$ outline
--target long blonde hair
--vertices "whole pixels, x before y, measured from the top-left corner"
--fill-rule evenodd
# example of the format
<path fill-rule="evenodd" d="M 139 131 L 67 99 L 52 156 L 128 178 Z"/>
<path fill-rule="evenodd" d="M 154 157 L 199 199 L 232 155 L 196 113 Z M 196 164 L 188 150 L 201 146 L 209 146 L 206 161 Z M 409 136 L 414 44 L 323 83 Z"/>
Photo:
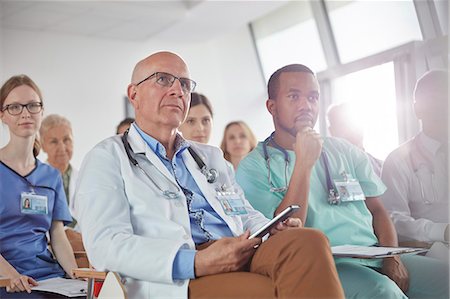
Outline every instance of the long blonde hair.
<path fill-rule="evenodd" d="M 0 89 L 0 106 L 2 110 L 3 108 L 4 102 L 12 90 L 19 86 L 26 85 L 33 89 L 39 97 L 42 104 L 43 104 L 42 96 L 41 92 L 39 88 L 33 80 L 26 75 L 22 74 L 21 75 L 17 75 L 10 78 L 4 83 Z M 40 144 L 38 136 L 35 137 L 33 148 L 33 156 L 37 157 L 41 149 L 41 144 Z"/>
<path fill-rule="evenodd" d="M 226 136 L 227 130 L 233 125 L 237 125 L 241 127 L 249 140 L 250 144 L 250 151 L 251 151 L 255 148 L 257 144 L 257 140 L 254 134 L 246 123 L 242 121 L 234 121 L 227 124 L 224 130 L 223 138 L 220 147 L 224 153 L 224 157 L 226 160 L 231 162 L 230 159 L 230 154 L 227 152 L 226 147 L 227 149 Z"/>

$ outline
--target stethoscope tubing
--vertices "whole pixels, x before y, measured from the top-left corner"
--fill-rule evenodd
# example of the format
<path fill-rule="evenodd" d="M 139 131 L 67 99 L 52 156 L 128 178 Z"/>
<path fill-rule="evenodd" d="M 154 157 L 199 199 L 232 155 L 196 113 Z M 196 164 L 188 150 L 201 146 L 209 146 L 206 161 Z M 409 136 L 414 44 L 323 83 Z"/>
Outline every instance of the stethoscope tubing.
<path fill-rule="evenodd" d="M 121 139 L 127 156 L 131 164 L 136 167 L 140 169 L 144 174 L 162 193 L 166 198 L 170 199 L 174 199 L 178 198 L 180 193 L 182 190 L 179 185 L 168 179 L 167 180 L 176 188 L 176 192 L 168 190 L 164 190 L 139 164 L 137 160 L 132 156 L 135 155 L 128 141 L 128 130 L 123 133 Z M 199 168 L 202 174 L 206 176 L 207 182 L 211 184 L 217 181 L 218 173 L 216 169 L 208 169 L 205 163 L 195 151 L 192 147 L 188 147 L 188 150 L 191 155 Z"/>

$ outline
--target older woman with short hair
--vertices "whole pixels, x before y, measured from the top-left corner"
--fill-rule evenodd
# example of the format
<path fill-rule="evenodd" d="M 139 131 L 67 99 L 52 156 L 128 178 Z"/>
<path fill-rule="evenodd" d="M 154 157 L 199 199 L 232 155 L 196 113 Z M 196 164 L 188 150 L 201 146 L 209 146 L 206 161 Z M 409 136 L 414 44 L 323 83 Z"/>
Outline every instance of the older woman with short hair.
<path fill-rule="evenodd" d="M 48 157 L 47 162 L 52 166 L 59 170 L 63 179 L 63 185 L 71 214 L 74 216 L 74 203 L 73 203 L 75 188 L 75 184 L 78 172 L 70 163 L 73 153 L 73 140 L 72 127 L 70 121 L 65 117 L 55 114 L 51 114 L 44 118 L 39 131 L 42 148 Z M 70 227 L 75 227 L 76 221 L 74 218 L 73 222 L 68 225 Z"/>

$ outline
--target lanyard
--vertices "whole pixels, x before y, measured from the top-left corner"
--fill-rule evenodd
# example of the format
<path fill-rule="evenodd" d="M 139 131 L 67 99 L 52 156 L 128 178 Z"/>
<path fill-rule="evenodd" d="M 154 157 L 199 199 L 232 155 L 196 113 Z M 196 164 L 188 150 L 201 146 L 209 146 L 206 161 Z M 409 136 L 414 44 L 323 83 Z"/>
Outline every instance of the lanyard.
<path fill-rule="evenodd" d="M 335 189 L 332 182 L 329 168 L 329 162 L 328 157 L 325 151 L 323 149 L 320 158 L 324 166 L 325 174 L 326 178 L 327 190 L 328 197 L 327 199 L 329 204 L 334 205 L 336 205 L 340 203 L 340 197 L 336 190 Z"/>

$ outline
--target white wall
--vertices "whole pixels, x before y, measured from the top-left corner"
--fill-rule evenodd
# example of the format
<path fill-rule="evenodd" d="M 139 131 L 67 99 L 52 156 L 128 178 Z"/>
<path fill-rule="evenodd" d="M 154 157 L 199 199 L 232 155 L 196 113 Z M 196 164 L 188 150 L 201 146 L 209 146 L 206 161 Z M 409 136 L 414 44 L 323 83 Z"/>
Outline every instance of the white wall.
<path fill-rule="evenodd" d="M 3 31 L 0 60 L 4 62 L 0 77 L 2 82 L 14 74 L 27 73 L 42 89 L 45 106 L 45 114 L 56 113 L 66 116 L 72 123 L 74 132 L 75 146 L 74 156 L 72 161 L 75 167 L 79 167 L 84 156 L 95 144 L 114 133 L 116 125 L 124 116 L 123 100 L 132 70 L 137 61 L 158 50 L 171 50 L 180 54 L 188 63 L 192 78 L 198 82 L 198 91 L 208 96 L 213 102 L 215 113 L 212 144 L 219 145 L 223 132 L 223 128 L 228 121 L 239 119 L 246 120 L 261 140 L 269 133 L 272 126 L 271 119 L 265 108 L 265 85 L 262 81 L 248 29 L 244 27 L 236 32 L 205 43 L 179 44 L 151 40 L 141 43 L 83 37 L 81 36 L 7 30 Z M 0 144 L 5 144 L 7 136 L 0 131 Z M 39 157 L 45 160 L 45 154 Z"/>

